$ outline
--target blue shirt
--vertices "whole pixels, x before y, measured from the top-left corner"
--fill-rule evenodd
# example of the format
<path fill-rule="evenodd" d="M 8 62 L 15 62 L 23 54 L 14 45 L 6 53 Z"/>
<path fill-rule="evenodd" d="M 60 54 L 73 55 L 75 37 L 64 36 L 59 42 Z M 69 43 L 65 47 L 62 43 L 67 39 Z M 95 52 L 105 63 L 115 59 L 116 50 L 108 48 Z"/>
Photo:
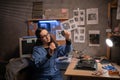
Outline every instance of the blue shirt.
<path fill-rule="evenodd" d="M 59 68 L 57 66 L 56 59 L 59 57 L 67 55 L 71 50 L 72 52 L 72 48 L 71 44 L 68 45 L 67 43 L 66 45 L 58 46 L 54 52 L 54 54 L 49 58 L 47 58 L 47 54 L 48 54 L 46 49 L 44 47 L 40 46 L 36 46 L 33 48 L 33 52 L 32 57 L 34 61 L 36 68 L 36 73 L 42 76 L 50 76 L 51 75 L 52 76 L 59 73 Z"/>

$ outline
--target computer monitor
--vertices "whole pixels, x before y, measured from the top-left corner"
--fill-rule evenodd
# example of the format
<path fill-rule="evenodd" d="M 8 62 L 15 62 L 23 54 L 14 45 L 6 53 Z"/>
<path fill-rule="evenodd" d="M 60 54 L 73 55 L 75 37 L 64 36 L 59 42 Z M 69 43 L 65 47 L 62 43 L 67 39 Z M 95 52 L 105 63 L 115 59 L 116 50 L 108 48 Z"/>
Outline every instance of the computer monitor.
<path fill-rule="evenodd" d="M 31 57 L 32 52 L 33 50 L 34 45 L 35 47 L 36 39 L 38 39 L 34 36 L 26 36 L 19 38 L 19 51 L 20 57 Z"/>
<path fill-rule="evenodd" d="M 50 19 L 52 20 L 39 20 L 38 23 L 38 28 L 44 28 L 48 30 L 48 32 L 55 34 L 54 33 L 54 29 L 58 28 L 56 27 L 60 28 L 60 22 L 62 21 L 58 20 L 53 19 L 55 20 Z"/>

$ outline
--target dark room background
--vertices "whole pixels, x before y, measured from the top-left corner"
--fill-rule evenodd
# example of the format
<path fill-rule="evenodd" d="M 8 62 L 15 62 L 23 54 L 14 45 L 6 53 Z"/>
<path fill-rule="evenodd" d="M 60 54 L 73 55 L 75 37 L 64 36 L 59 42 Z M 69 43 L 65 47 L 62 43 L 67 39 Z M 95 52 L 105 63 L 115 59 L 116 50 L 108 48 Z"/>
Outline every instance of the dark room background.
<path fill-rule="evenodd" d="M 85 43 L 83 44 L 73 43 L 74 48 L 77 50 L 82 50 L 88 46 L 88 41 L 89 37 L 88 34 L 88 30 L 100 30 L 100 46 L 98 47 L 90 47 L 88 48 L 86 53 L 89 54 L 97 56 L 106 56 L 106 47 L 105 40 L 107 35 L 106 34 L 106 30 L 108 27 L 108 21 L 107 16 L 108 12 L 108 2 L 112 1 L 110 0 L 0 0 L 0 60 L 8 60 L 11 58 L 15 57 L 19 57 L 19 38 L 23 36 L 27 36 L 27 25 L 26 21 L 29 19 L 32 19 L 32 12 L 33 2 L 37 2 L 42 1 L 43 3 L 43 11 L 44 9 L 55 8 L 68 8 L 69 10 L 69 17 L 70 19 L 73 15 L 73 10 L 78 8 L 81 9 L 94 8 L 98 8 L 98 14 L 99 20 L 98 24 L 94 25 L 85 25 L 86 29 L 86 36 Z"/>

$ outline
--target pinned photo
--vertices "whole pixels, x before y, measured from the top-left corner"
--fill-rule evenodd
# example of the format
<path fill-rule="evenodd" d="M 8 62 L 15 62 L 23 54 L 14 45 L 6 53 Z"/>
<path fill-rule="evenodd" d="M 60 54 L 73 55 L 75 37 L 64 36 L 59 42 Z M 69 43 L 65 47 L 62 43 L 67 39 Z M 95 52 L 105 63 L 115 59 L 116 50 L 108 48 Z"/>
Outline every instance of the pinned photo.
<path fill-rule="evenodd" d="M 74 30 L 74 42 L 83 43 L 85 42 L 85 28 L 84 27 L 80 27 Z"/>
<path fill-rule="evenodd" d="M 100 31 L 98 30 L 90 30 L 89 33 L 89 46 L 100 46 Z"/>
<path fill-rule="evenodd" d="M 87 9 L 87 24 L 98 24 L 98 8 L 90 8 L 92 9 Z"/>
<path fill-rule="evenodd" d="M 61 31 L 63 30 L 56 30 L 56 40 L 64 40 L 66 39 L 62 36 Z"/>
<path fill-rule="evenodd" d="M 62 30 L 66 30 L 70 31 L 71 29 L 69 21 L 65 21 L 61 23 L 61 28 Z"/>

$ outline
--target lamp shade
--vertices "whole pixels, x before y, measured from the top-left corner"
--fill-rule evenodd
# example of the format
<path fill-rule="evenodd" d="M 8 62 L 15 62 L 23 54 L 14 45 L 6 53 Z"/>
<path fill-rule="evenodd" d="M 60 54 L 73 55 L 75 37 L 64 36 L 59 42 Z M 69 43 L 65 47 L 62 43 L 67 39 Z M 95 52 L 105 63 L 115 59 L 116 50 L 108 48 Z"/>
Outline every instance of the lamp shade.
<path fill-rule="evenodd" d="M 111 36 L 111 37 L 106 39 L 106 42 L 107 46 L 111 47 L 115 46 L 119 47 L 118 46 L 120 47 L 120 36 Z"/>

